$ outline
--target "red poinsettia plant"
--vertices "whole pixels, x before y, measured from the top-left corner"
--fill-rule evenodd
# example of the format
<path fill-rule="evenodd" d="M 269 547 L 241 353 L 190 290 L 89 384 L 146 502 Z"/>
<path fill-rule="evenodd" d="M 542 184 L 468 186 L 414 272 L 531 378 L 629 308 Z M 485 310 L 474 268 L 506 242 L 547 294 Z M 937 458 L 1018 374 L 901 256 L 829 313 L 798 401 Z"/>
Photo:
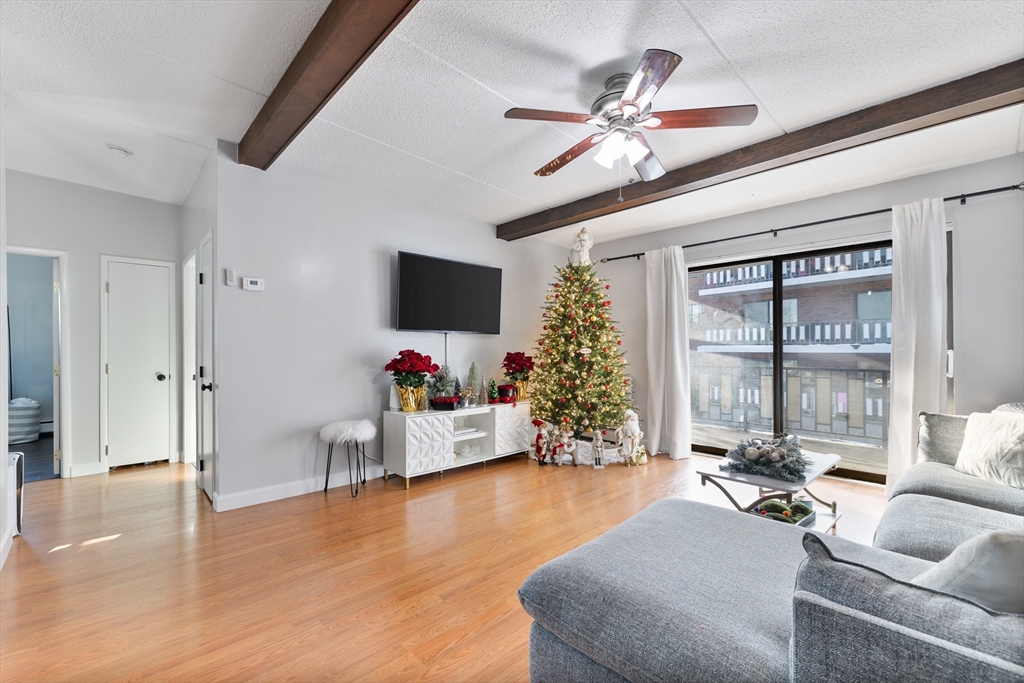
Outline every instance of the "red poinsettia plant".
<path fill-rule="evenodd" d="M 508 352 L 505 357 L 502 364 L 506 377 L 511 381 L 525 381 L 529 380 L 530 373 L 534 370 L 534 365 L 533 358 L 522 352 Z"/>
<path fill-rule="evenodd" d="M 423 355 L 410 349 L 402 351 L 385 366 L 385 371 L 392 373 L 396 386 L 417 388 L 424 385 L 426 376 L 434 374 L 439 368 L 438 364 L 432 363 L 430 355 Z"/>

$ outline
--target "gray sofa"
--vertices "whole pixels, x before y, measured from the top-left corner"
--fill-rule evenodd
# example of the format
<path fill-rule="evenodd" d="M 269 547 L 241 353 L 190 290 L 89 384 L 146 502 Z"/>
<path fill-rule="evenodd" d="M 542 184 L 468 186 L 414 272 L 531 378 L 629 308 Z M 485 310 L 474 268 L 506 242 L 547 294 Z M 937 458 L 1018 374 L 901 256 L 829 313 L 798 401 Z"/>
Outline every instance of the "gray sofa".
<path fill-rule="evenodd" d="M 879 525 L 874 547 L 713 506 L 677 499 L 662 500 L 596 539 L 536 569 L 518 591 L 523 608 L 534 618 L 530 635 L 530 673 L 532 682 L 781 681 L 964 681 L 1024 681 L 1024 615 L 999 614 L 966 600 L 908 583 L 966 539 L 989 528 L 1022 527 L 1021 490 L 995 490 L 984 483 L 961 481 L 949 463 L 963 439 L 963 424 L 927 417 L 922 419 L 921 462 L 901 479 Z"/>

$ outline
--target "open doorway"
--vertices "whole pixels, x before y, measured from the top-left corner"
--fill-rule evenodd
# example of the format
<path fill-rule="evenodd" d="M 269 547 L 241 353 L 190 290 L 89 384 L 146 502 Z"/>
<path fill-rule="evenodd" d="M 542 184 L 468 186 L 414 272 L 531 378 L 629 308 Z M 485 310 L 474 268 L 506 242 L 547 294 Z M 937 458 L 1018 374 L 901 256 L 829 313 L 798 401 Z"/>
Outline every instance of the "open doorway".
<path fill-rule="evenodd" d="M 8 283 L 9 385 L 9 449 L 24 452 L 25 482 L 62 477 L 61 425 L 62 421 L 62 305 L 63 255 L 59 252 L 10 248 L 7 255 Z"/>

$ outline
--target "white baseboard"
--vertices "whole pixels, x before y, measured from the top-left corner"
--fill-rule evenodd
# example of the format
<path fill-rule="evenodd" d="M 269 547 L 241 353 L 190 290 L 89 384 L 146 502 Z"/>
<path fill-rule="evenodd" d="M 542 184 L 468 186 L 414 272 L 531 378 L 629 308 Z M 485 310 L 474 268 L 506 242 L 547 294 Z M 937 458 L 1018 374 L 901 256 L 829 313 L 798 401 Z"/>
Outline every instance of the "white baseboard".
<path fill-rule="evenodd" d="M 323 480 L 317 477 L 228 494 L 213 494 L 212 500 L 214 511 L 221 512 L 256 505 L 323 490 Z M 330 489 L 349 485 L 349 475 L 347 471 L 332 473 Z M 366 480 L 383 477 L 383 466 L 374 465 L 367 468 Z"/>
<path fill-rule="evenodd" d="M 13 546 L 13 540 L 14 536 L 11 529 L 7 529 L 3 530 L 3 538 L 1 543 L 0 541 L 0 568 L 1 570 Z"/>
<path fill-rule="evenodd" d="M 108 472 L 109 468 L 101 462 L 97 462 L 77 464 L 73 462 L 70 467 L 71 477 L 88 476 L 98 474 L 103 474 Z"/>

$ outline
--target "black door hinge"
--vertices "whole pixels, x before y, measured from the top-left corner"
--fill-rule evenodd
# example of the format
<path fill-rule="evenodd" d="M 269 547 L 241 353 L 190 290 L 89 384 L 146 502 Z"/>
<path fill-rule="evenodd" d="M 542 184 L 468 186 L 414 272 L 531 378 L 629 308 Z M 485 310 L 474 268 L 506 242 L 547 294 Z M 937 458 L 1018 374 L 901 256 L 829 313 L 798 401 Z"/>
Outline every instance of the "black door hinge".
<path fill-rule="evenodd" d="M 200 472 L 205 470 L 204 464 L 205 466 L 205 460 L 201 459 L 199 461 L 199 468 Z"/>
<path fill-rule="evenodd" d="M 199 368 L 199 376 L 200 378 L 204 378 L 204 368 L 205 367 L 201 366 Z"/>
<path fill-rule="evenodd" d="M 199 284 L 202 285 L 204 284 L 204 275 L 203 273 L 199 273 Z"/>

